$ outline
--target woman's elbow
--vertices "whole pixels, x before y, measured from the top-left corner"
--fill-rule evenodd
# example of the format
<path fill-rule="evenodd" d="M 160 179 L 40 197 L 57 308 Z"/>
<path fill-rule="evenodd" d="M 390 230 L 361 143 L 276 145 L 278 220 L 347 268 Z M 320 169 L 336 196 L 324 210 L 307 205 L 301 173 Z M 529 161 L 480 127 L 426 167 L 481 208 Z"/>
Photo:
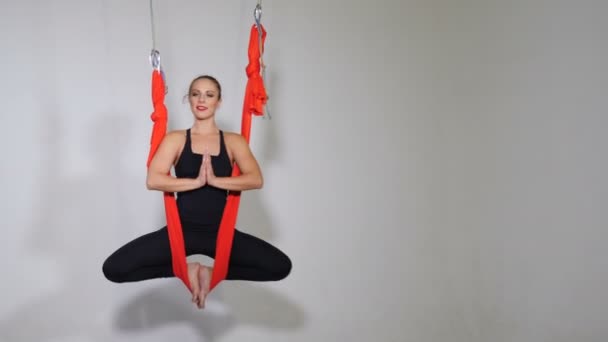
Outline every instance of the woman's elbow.
<path fill-rule="evenodd" d="M 256 181 L 254 185 L 255 189 L 259 189 L 263 188 L 264 182 L 263 178 L 260 174 L 256 179 Z"/>
<path fill-rule="evenodd" d="M 153 176 L 149 174 L 148 174 L 146 178 L 146 188 L 149 190 L 155 190 L 157 185 L 155 181 Z"/>

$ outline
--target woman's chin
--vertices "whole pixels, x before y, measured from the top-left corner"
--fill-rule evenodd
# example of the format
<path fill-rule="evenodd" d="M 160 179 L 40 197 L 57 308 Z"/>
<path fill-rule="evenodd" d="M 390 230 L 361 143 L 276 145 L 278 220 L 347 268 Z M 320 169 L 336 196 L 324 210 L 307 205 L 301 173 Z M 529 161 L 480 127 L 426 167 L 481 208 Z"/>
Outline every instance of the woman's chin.
<path fill-rule="evenodd" d="M 213 118 L 214 114 L 213 113 L 203 112 L 198 112 L 198 111 L 194 113 L 194 115 L 195 119 L 200 120 L 207 120 Z"/>

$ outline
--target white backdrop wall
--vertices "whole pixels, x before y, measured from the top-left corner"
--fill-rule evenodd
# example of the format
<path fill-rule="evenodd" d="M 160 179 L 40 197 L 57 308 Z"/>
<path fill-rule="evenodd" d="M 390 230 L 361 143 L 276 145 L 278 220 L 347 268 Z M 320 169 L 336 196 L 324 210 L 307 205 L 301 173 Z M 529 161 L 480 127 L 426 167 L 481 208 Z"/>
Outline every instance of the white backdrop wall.
<path fill-rule="evenodd" d="M 439 11 L 437 29 L 441 33 L 441 45 L 434 54 L 438 88 L 434 112 L 441 113 L 439 127 L 442 148 L 438 152 L 442 167 L 440 198 L 445 247 L 457 256 L 451 263 L 465 266 L 474 276 L 463 286 L 471 295 L 476 321 L 473 341 L 604 341 L 608 336 L 608 329 L 602 322 L 608 302 L 603 293 L 608 284 L 605 244 L 608 224 L 605 208 L 608 201 L 608 161 L 606 152 L 608 119 L 606 100 L 608 69 L 604 62 L 608 56 L 608 45 L 602 37 L 607 28 L 605 16 L 608 11 L 608 3 L 599 1 L 465 1 L 445 2 Z M 466 239 L 471 250 L 459 250 Z M 453 240 L 463 242 L 452 247 Z"/>
<path fill-rule="evenodd" d="M 150 68 L 147 59 L 152 43 L 148 1 L 1 1 L 0 15 L 3 79 L 0 88 L 3 157 L 2 174 L 4 232 L 0 263 L 6 273 L 1 284 L 0 341 L 243 341 L 544 341 L 603 341 L 608 331 L 602 321 L 608 304 L 601 290 L 606 287 L 606 196 L 606 81 L 605 4 L 599 1 L 315 1 L 264 1 L 263 21 L 268 31 L 266 54 L 271 120 L 254 120 L 251 145 L 264 170 L 265 189 L 244 193 L 238 227 L 275 244 L 292 258 L 294 269 L 286 280 L 274 283 L 224 282 L 211 294 L 206 311 L 193 309 L 183 286 L 175 278 L 117 285 L 104 280 L 100 264 L 113 250 L 129 240 L 165 225 L 160 194 L 145 190 L 145 169 L 151 125 Z M 155 1 L 156 46 L 160 49 L 167 80 L 171 128 L 189 127 L 192 117 L 182 99 L 192 78 L 205 72 L 220 78 L 225 98 L 217 119 L 224 129 L 238 132 L 245 81 L 246 50 L 255 1 L 179 1 Z"/>

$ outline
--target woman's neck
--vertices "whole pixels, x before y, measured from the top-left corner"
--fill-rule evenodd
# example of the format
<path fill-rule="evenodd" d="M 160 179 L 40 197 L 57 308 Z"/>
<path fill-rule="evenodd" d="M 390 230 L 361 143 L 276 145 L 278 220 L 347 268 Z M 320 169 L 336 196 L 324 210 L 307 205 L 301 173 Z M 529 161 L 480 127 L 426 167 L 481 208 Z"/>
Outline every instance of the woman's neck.
<path fill-rule="evenodd" d="M 211 117 L 210 119 L 202 120 L 196 120 L 193 124 L 191 128 L 191 132 L 202 135 L 211 134 L 217 133 L 219 130 L 215 122 Z"/>

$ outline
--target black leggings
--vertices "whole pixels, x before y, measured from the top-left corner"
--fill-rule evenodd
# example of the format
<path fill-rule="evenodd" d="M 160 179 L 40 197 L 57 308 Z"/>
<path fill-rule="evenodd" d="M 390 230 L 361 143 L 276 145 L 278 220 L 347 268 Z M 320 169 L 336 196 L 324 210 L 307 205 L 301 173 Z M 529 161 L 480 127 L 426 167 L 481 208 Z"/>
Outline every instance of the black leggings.
<path fill-rule="evenodd" d="M 133 240 L 120 248 L 107 258 L 103 265 L 103 273 L 108 280 L 119 283 L 140 281 L 149 279 L 175 277 L 172 267 L 172 260 L 167 228 L 166 226 L 159 230 L 142 236 Z M 288 256 L 272 245 L 251 235 L 235 230 L 226 280 L 273 281 L 277 281 L 287 277 L 291 270 L 292 265 Z M 211 257 L 215 256 L 217 232 L 217 227 L 211 228 L 189 227 L 187 223 L 182 223 L 186 255 L 201 254 Z"/>

